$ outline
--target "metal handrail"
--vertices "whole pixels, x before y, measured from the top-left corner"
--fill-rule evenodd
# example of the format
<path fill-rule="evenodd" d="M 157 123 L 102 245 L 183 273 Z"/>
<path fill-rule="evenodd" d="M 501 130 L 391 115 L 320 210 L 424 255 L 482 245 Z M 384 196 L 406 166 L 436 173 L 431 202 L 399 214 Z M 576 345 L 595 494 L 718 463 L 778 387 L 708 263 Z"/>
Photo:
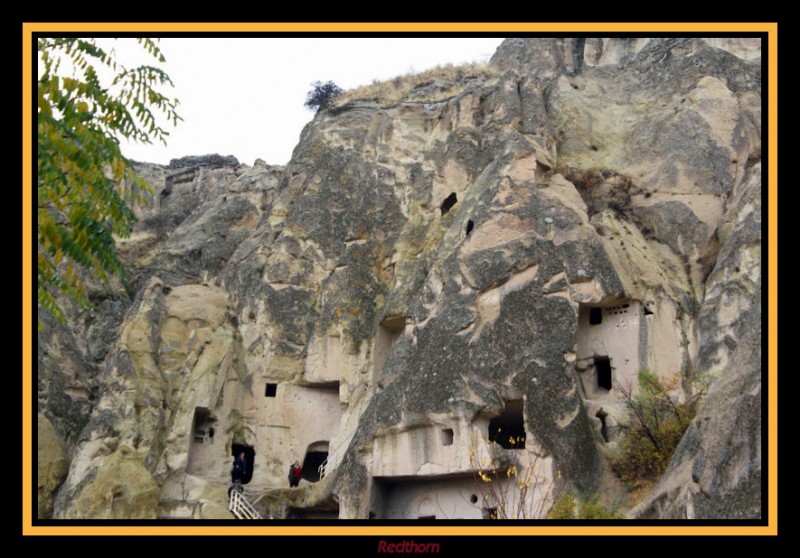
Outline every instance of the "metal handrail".
<path fill-rule="evenodd" d="M 254 508 L 239 490 L 231 490 L 229 497 L 229 504 L 228 509 L 237 519 L 263 519 L 259 512 Z"/>
<path fill-rule="evenodd" d="M 334 469 L 338 465 L 341 460 L 339 456 L 348 447 L 358 428 L 356 426 L 347 436 L 332 452 L 330 452 L 326 458 L 318 468 L 319 476 L 321 480 L 329 471 Z"/>

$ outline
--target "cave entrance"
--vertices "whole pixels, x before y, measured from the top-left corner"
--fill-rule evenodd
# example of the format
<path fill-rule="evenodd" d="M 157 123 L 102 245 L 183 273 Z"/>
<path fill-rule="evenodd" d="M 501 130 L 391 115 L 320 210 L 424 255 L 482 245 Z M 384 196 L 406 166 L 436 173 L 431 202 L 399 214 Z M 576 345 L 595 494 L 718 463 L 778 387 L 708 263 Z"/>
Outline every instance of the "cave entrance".
<path fill-rule="evenodd" d="M 319 467 L 324 463 L 328 456 L 329 452 L 329 441 L 319 441 L 309 445 L 304 458 L 301 473 L 301 478 L 311 482 L 317 482 L 320 480 Z"/>
<path fill-rule="evenodd" d="M 231 454 L 234 458 L 244 451 L 245 456 L 246 468 L 245 474 L 242 480 L 242 484 L 246 484 L 251 481 L 253 473 L 255 452 L 253 447 L 236 443 L 232 444 Z"/>
<path fill-rule="evenodd" d="M 207 408 L 197 407 L 195 410 L 191 430 L 190 446 L 187 467 L 187 472 L 195 474 L 202 474 L 211 469 L 214 461 L 214 456 L 213 447 L 216 431 L 216 419 Z"/>
<path fill-rule="evenodd" d="M 612 371 L 609 357 L 605 356 L 599 357 L 594 357 L 594 362 L 596 371 L 597 385 L 597 389 L 612 390 Z"/>
<path fill-rule="evenodd" d="M 505 403 L 505 407 L 503 413 L 491 419 L 489 425 L 489 440 L 497 444 L 506 449 L 524 449 L 526 444 L 526 434 L 524 426 L 523 405 L 523 400 L 510 400 Z"/>

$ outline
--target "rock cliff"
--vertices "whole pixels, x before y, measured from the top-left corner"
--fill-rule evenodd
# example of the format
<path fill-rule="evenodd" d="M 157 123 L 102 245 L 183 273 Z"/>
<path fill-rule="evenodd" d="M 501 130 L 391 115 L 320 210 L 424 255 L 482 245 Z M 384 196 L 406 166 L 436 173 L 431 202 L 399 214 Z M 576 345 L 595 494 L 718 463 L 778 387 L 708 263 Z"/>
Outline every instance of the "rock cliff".
<path fill-rule="evenodd" d="M 251 469 L 245 490 L 259 495 L 263 512 L 285 517 L 486 517 L 496 513 L 472 498 L 477 455 L 543 466 L 535 498 L 548 505 L 548 487 L 566 481 L 582 492 L 616 498 L 623 489 L 610 472 L 608 425 L 626 420 L 616 387 L 634 384 L 641 368 L 678 383 L 678 396 L 688 400 L 698 384 L 709 384 L 708 392 L 661 482 L 628 515 L 651 518 L 750 518 L 761 516 L 760 49 L 745 39 L 506 39 L 492 59 L 489 71 L 424 83 L 398 101 L 357 96 L 317 114 L 303 131 L 288 166 L 243 165 L 231 156 L 186 157 L 167 166 L 139 165 L 157 191 L 132 236 L 119 245 L 129 269 L 130 287 L 93 285 L 93 310 L 70 309 L 67 326 L 47 321 L 38 343 L 39 433 L 39 516 L 62 518 L 230 517 L 223 506 L 232 452 L 246 452 Z M 287 467 L 297 458 L 304 464 L 300 490 L 288 490 Z M 504 432 L 524 437 L 524 449 L 497 449 Z"/>

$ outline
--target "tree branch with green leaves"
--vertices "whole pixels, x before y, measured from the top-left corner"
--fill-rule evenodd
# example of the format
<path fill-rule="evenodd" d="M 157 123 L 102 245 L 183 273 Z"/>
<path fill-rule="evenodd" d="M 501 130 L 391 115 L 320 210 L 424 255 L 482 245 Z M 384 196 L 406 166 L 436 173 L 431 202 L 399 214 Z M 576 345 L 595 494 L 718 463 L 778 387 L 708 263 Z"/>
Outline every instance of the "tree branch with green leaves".
<path fill-rule="evenodd" d="M 61 294 L 70 297 L 83 306 L 88 306 L 85 283 L 78 268 L 86 269 L 94 277 L 106 282 L 114 275 L 126 284 L 124 269 L 116 252 L 115 237 L 127 237 L 136 218 L 130 204 L 144 202 L 153 189 L 134 170 L 132 162 L 122 154 L 119 142 L 124 139 L 147 144 L 157 141 L 166 144 L 168 124 L 175 125 L 181 119 L 177 112 L 178 100 L 164 94 L 163 89 L 173 85 L 167 73 L 156 65 L 139 65 L 129 68 L 116 59 L 115 51 L 101 48 L 92 38 L 38 38 L 39 71 L 37 89 L 37 219 L 38 307 L 63 322 L 66 317 L 56 298 Z M 154 39 L 140 38 L 136 41 L 159 65 L 166 61 Z"/>

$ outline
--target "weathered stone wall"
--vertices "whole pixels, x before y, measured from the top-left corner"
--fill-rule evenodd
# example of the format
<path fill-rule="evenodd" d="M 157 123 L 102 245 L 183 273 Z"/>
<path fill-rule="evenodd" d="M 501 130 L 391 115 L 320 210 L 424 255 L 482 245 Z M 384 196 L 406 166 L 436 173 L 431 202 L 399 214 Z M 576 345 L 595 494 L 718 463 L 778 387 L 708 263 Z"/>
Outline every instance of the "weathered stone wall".
<path fill-rule="evenodd" d="M 547 510 L 552 501 L 546 484 L 532 484 L 528 493 L 528 500 L 521 505 L 517 497 L 520 492 L 506 486 L 516 481 L 508 478 L 495 479 L 497 493 L 508 494 L 508 498 L 498 502 L 490 499 L 488 492 L 479 479 L 461 477 L 440 479 L 407 479 L 393 482 L 379 481 L 369 510 L 376 518 L 401 520 L 406 519 L 435 519 L 439 520 L 456 519 L 487 519 L 491 512 L 497 513 L 497 508 L 503 505 L 510 519 L 543 519 L 542 510 Z"/>

